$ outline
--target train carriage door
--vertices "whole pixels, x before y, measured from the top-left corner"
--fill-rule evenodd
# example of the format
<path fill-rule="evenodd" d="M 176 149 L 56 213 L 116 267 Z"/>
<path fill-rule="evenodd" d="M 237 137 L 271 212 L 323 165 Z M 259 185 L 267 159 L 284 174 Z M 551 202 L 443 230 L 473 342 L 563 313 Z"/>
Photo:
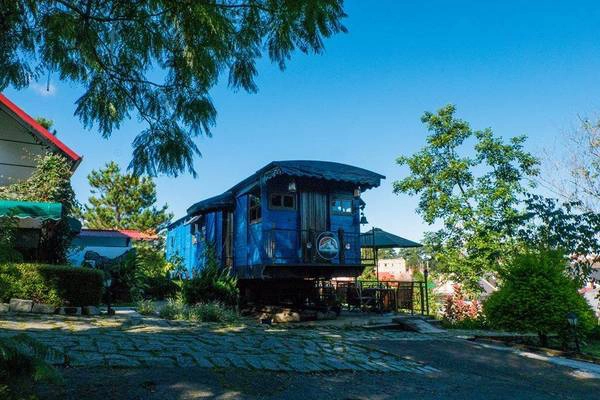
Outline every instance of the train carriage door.
<path fill-rule="evenodd" d="M 327 230 L 327 194 L 318 192 L 301 192 L 300 197 L 300 222 L 303 260 L 306 262 L 314 262 L 316 259 L 314 238 L 320 233 Z"/>

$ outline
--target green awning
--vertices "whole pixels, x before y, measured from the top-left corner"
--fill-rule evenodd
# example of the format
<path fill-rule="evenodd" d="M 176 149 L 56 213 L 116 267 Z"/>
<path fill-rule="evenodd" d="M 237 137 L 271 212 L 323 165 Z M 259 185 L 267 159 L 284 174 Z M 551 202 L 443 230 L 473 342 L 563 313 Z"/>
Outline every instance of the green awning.
<path fill-rule="evenodd" d="M 55 220 L 60 220 L 62 215 L 62 204 L 58 203 L 21 201 L 7 200 L 0 200 L 0 217 L 10 216 L 22 219 L 33 219 L 46 220 L 50 219 Z"/>
<path fill-rule="evenodd" d="M 415 242 L 382 230 L 378 228 L 373 228 L 372 230 L 360 234 L 361 246 L 363 248 L 383 249 L 390 248 L 409 248 L 422 247 L 422 244 Z"/>

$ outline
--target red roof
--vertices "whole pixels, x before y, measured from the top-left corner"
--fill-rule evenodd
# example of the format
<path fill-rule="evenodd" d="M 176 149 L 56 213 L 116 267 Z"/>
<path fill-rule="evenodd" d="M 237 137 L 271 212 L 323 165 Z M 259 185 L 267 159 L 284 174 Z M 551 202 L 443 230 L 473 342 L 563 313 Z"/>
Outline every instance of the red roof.
<path fill-rule="evenodd" d="M 92 236 L 99 237 L 127 237 L 133 240 L 155 240 L 159 237 L 155 234 L 134 230 L 121 230 L 99 229 L 82 229 L 78 236 L 84 236 L 88 237 Z"/>
<path fill-rule="evenodd" d="M 46 143 L 53 146 L 70 159 L 73 163 L 73 169 L 75 169 L 83 158 L 77 154 L 36 121 L 29 115 L 15 104 L 9 100 L 6 96 L 0 93 L 0 104 L 4 105 L 16 117 L 31 128 L 33 134 Z"/>

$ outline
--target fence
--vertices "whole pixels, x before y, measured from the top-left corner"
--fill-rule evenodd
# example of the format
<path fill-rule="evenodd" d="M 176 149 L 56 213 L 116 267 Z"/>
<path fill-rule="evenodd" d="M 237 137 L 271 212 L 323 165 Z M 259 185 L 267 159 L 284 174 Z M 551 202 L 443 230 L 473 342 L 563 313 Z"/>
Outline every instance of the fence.
<path fill-rule="evenodd" d="M 335 288 L 337 297 L 340 302 L 350 309 L 377 311 L 409 312 L 413 314 L 417 313 L 423 315 L 429 315 L 429 301 L 424 281 L 358 281 L 354 282 L 342 281 L 336 281 Z"/>

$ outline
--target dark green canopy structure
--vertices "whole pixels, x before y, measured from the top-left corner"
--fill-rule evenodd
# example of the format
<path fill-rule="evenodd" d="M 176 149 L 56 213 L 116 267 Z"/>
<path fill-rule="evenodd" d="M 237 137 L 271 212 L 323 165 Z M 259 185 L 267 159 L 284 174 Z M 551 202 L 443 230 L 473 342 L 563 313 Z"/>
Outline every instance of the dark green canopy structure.
<path fill-rule="evenodd" d="M 385 231 L 379 228 L 374 228 L 360 235 L 361 243 L 361 248 L 381 249 L 398 248 L 409 248 L 422 247 L 422 245 L 418 243 L 401 237 Z"/>
<path fill-rule="evenodd" d="M 62 206 L 60 203 L 38 202 L 7 200 L 0 200 L 0 217 L 8 217 L 6 216 L 15 217 L 21 219 L 27 219 L 27 218 L 43 220 L 60 220 L 62 216 Z"/>

